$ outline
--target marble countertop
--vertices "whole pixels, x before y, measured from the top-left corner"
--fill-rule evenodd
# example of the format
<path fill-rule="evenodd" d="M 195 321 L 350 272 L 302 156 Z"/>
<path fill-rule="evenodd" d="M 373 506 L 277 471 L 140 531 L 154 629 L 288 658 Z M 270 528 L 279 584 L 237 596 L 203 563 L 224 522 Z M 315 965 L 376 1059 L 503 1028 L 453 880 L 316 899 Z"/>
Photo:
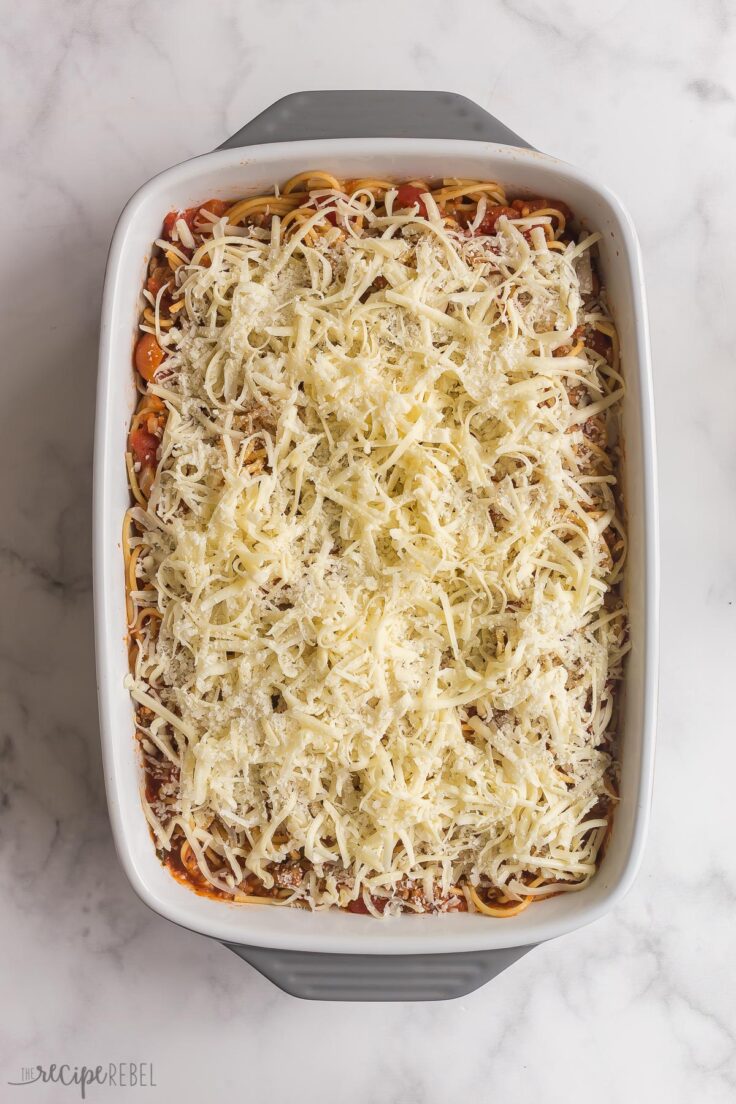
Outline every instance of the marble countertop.
<path fill-rule="evenodd" d="M 90 1088 L 86 1099 L 148 1098 L 162 1101 L 281 1100 L 438 1104 L 450 1099 L 558 1102 L 723 1104 L 736 1098 L 736 853 L 733 845 L 736 733 L 731 707 L 736 653 L 736 378 L 732 326 L 736 263 L 736 10 L 724 0 L 545 4 L 540 0 L 462 3 L 333 0 L 156 4 L 27 0 L 4 11 L 0 50 L 5 89 L 0 165 L 3 201 L 3 355 L 0 711 L 0 1100 L 79 1100 L 78 1089 L 47 1085 L 8 1087 L 28 1065 L 153 1062 L 156 1089 Z M 178 929 L 149 912 L 132 893 L 114 854 L 102 790 L 93 657 L 90 546 L 91 453 L 98 317 L 106 251 L 116 218 L 129 195 L 156 171 L 217 145 L 280 95 L 307 87 L 448 88 L 477 100 L 537 147 L 587 167 L 619 193 L 632 214 L 642 239 L 650 303 L 659 443 L 663 588 L 659 746 L 651 834 L 642 871 L 626 901 L 606 920 L 528 954 L 483 990 L 445 1005 L 309 1005 L 284 995 L 221 946 Z"/>

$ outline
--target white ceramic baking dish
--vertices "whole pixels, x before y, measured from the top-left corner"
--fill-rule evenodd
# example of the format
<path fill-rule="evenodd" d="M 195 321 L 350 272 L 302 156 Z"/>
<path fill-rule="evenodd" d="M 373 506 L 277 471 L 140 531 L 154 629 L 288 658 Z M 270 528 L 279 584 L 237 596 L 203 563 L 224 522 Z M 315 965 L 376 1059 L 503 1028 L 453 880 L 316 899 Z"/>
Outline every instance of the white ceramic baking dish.
<path fill-rule="evenodd" d="M 158 175 L 135 194 L 120 217 L 110 249 L 103 300 L 96 428 L 94 507 L 95 610 L 101 730 L 108 804 L 117 850 L 133 889 L 152 909 L 179 925 L 225 942 L 289 993 L 337 999 L 440 999 L 472 990 L 538 943 L 572 931 L 609 911 L 629 889 L 643 853 L 652 781 L 656 694 L 658 575 L 655 463 L 650 359 L 640 252 L 632 222 L 617 198 L 583 171 L 533 150 L 469 100 L 442 93 L 336 93 L 303 93 L 281 100 L 216 152 L 190 160 Z M 129 499 L 124 460 L 127 430 L 134 403 L 131 354 L 147 257 L 166 211 L 214 196 L 234 198 L 263 190 L 307 168 L 323 168 L 340 177 L 436 178 L 446 176 L 501 180 L 509 190 L 563 198 L 588 225 L 602 231 L 601 262 L 620 336 L 627 390 L 624 404 L 625 496 L 630 538 L 628 581 L 632 650 L 627 665 L 621 735 L 621 796 L 610 845 L 597 876 L 586 890 L 540 903 L 513 919 L 495 920 L 478 915 L 406 916 L 385 921 L 334 911 L 317 913 L 231 904 L 199 896 L 174 880 L 157 859 L 140 802 L 142 776 L 133 735 L 133 709 L 123 683 L 127 667 L 121 524 Z"/>

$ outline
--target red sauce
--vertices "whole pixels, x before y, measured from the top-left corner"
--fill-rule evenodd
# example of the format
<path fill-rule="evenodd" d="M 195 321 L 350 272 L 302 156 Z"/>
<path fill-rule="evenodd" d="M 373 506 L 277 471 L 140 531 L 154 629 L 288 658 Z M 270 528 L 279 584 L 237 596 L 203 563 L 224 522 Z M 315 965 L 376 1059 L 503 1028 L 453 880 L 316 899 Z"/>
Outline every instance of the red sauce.
<path fill-rule="evenodd" d="M 427 218 L 427 209 L 422 197 L 423 192 L 427 190 L 408 184 L 403 184 L 398 188 L 394 203 L 394 209 L 407 209 L 416 206 L 418 209 L 417 213 L 421 217 Z"/>
<path fill-rule="evenodd" d="M 607 335 L 595 329 L 590 329 L 586 334 L 584 339 L 586 347 L 590 348 L 608 361 L 610 359 L 612 344 L 611 338 Z"/>
<path fill-rule="evenodd" d="M 155 436 L 144 429 L 139 428 L 132 431 L 129 436 L 129 442 L 130 450 L 133 454 L 136 460 L 143 465 L 156 465 L 156 457 L 159 441 Z"/>
<path fill-rule="evenodd" d="M 164 864 L 175 879 L 200 895 L 222 900 L 231 900 L 230 895 L 225 893 L 213 886 L 197 871 L 196 873 L 182 862 L 179 846 L 175 846 L 166 856 Z"/>
<path fill-rule="evenodd" d="M 338 215 L 337 211 L 333 209 L 325 210 L 316 204 L 311 204 L 307 206 L 310 207 L 315 211 L 319 211 L 324 219 L 333 226 L 338 226 Z"/>
<path fill-rule="evenodd" d="M 203 203 L 184 210 L 179 209 L 170 211 L 165 217 L 163 225 L 163 236 L 171 241 L 176 222 L 181 218 L 186 223 L 190 230 L 194 231 L 194 224 L 202 210 L 205 209 L 218 218 L 222 217 L 232 205 L 220 199 L 209 199 Z"/>
<path fill-rule="evenodd" d="M 498 220 L 503 216 L 510 218 L 515 218 L 519 216 L 513 208 L 502 205 L 494 205 L 487 207 L 476 233 L 487 235 L 494 233 Z"/>
<path fill-rule="evenodd" d="M 369 910 L 362 896 L 351 902 L 346 906 L 346 911 L 356 914 L 367 915 L 372 915 Z M 382 914 L 389 903 L 387 898 L 371 896 L 371 902 L 376 911 Z"/>

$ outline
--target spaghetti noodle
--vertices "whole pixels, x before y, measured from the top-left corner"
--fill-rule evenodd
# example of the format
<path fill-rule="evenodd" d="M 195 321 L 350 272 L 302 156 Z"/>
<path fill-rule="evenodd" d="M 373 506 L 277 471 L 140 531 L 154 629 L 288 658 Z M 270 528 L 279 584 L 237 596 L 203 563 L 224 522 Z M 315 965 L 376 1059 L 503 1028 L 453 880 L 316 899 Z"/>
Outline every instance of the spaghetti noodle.
<path fill-rule="evenodd" d="M 618 412 L 623 391 L 617 338 L 592 257 L 598 235 L 582 235 L 565 203 L 540 197 L 509 200 L 498 183 L 456 179 L 438 181 L 340 180 L 310 169 L 270 194 L 169 212 L 149 266 L 134 362 L 140 399 L 131 423 L 126 460 L 133 502 L 122 527 L 133 697 L 146 777 L 144 809 L 162 861 L 193 888 L 235 901 L 387 914 L 473 910 L 497 919 L 517 915 L 535 900 L 583 887 L 594 874 L 611 824 L 616 794 L 615 691 L 628 645 L 626 612 L 619 591 L 626 550 L 618 487 Z"/>

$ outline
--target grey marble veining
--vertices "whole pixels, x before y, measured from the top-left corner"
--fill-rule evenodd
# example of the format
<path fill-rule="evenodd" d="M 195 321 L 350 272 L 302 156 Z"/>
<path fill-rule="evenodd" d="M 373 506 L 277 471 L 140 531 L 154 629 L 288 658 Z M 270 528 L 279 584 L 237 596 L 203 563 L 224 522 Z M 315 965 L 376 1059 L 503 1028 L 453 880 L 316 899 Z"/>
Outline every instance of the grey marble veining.
<path fill-rule="evenodd" d="M 732 304 L 736 285 L 736 8 L 726 0 L 546 4 L 539 0 L 463 3 L 332 0 L 160 4 L 31 0 L 5 9 L 0 42 L 5 101 L 0 139 L 3 220 L 0 591 L 0 962 L 0 1100 L 76 1100 L 75 1089 L 7 1087 L 26 1064 L 152 1061 L 158 1087 L 147 1096 L 163 1101 L 290 1099 L 297 1084 L 303 1104 L 338 1101 L 438 1104 L 449 1099 L 561 1102 L 723 1104 L 736 1098 L 736 855 L 734 844 L 736 597 L 736 376 Z M 98 745 L 90 576 L 90 485 L 98 312 L 106 250 L 118 212 L 134 189 L 160 169 L 215 145 L 289 90 L 324 87 L 448 88 L 475 98 L 538 148 L 586 166 L 619 193 L 634 217 L 643 243 L 651 314 L 660 463 L 663 569 L 660 735 L 652 828 L 643 872 L 624 905 L 598 924 L 531 953 L 484 989 L 452 1004 L 377 1006 L 306 1005 L 285 996 L 218 945 L 175 928 L 152 914 L 134 897 L 116 860 L 106 817 Z M 89 1091 L 93 1101 L 135 1094 L 107 1088 Z"/>

